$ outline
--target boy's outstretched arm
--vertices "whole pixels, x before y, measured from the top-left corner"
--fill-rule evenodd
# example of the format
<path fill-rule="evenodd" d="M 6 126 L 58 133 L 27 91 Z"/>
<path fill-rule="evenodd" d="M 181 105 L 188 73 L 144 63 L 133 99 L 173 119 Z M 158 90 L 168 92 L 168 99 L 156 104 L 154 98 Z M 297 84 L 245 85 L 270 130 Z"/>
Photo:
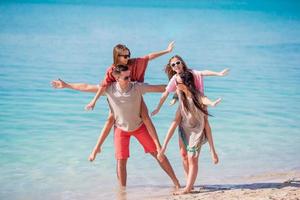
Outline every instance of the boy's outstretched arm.
<path fill-rule="evenodd" d="M 224 76 L 228 74 L 229 72 L 229 68 L 225 68 L 225 69 L 219 72 L 216 72 L 207 70 L 201 71 L 201 74 L 204 76 Z"/>
<path fill-rule="evenodd" d="M 171 52 L 172 51 L 174 47 L 174 43 L 176 42 L 172 41 L 168 46 L 167 49 L 163 50 L 164 51 L 155 52 L 148 54 L 149 60 L 152 60 L 163 55 Z"/>
<path fill-rule="evenodd" d="M 94 85 L 83 83 L 68 83 L 60 79 L 56 79 L 58 80 L 53 80 L 51 83 L 53 88 L 58 89 L 62 89 L 66 88 L 83 92 L 89 92 L 96 93 L 98 90 L 98 85 Z"/>

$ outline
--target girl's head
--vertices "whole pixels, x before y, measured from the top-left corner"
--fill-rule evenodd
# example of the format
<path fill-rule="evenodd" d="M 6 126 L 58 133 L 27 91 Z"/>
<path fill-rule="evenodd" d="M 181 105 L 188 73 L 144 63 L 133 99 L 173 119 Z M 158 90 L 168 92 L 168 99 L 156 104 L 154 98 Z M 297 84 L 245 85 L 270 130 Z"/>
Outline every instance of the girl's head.
<path fill-rule="evenodd" d="M 113 50 L 113 63 L 115 66 L 120 65 L 127 65 L 129 59 L 131 54 L 129 49 L 124 45 L 123 44 L 119 44 L 115 46 Z"/>
<path fill-rule="evenodd" d="M 194 82 L 194 78 L 193 74 L 190 70 L 186 70 L 179 74 L 180 75 L 176 77 L 177 89 L 180 94 L 181 94 L 182 98 L 182 102 L 185 110 L 190 111 L 190 109 L 188 105 L 188 101 L 187 98 L 189 95 L 192 99 L 195 106 L 205 114 L 208 115 L 208 113 L 204 107 L 203 102 L 202 104 L 201 99 L 200 97 L 204 94 L 202 94 L 197 90 Z"/>
<path fill-rule="evenodd" d="M 180 56 L 176 55 L 172 57 L 171 57 L 168 63 L 165 67 L 165 72 L 168 76 L 169 80 L 170 79 L 176 74 L 179 74 L 187 70 L 188 68 L 186 64 Z"/>

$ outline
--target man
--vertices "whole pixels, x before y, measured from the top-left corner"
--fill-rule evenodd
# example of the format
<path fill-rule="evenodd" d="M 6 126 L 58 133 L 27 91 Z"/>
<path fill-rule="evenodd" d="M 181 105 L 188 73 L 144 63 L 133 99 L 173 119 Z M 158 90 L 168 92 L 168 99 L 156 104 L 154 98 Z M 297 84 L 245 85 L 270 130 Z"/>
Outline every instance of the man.
<path fill-rule="evenodd" d="M 164 85 L 150 85 L 142 83 L 132 82 L 130 80 L 130 71 L 126 65 L 117 65 L 113 70 L 113 76 L 115 77 L 116 81 L 106 88 L 104 95 L 107 96 L 109 104 L 115 120 L 114 138 L 115 154 L 117 161 L 117 175 L 120 185 L 126 187 L 127 173 L 126 168 L 129 155 L 129 141 L 131 136 L 136 137 L 143 147 L 146 153 L 150 153 L 158 162 L 164 171 L 167 173 L 174 183 L 175 187 L 179 188 L 180 186 L 175 174 L 167 158 L 160 160 L 157 159 L 157 153 L 156 146 L 153 139 L 146 128 L 140 115 L 141 113 L 141 107 L 142 95 L 147 92 L 162 92 L 166 89 Z M 98 87 L 85 84 L 68 84 L 60 80 L 58 81 L 52 83 L 55 84 L 62 84 L 61 88 L 64 87 L 82 91 L 97 92 Z M 101 151 L 101 147 L 108 134 L 101 134 L 94 149 L 98 149 L 99 153 Z M 94 159 L 92 155 L 88 158 L 92 161 Z M 158 141 L 157 134 L 154 139 Z"/>

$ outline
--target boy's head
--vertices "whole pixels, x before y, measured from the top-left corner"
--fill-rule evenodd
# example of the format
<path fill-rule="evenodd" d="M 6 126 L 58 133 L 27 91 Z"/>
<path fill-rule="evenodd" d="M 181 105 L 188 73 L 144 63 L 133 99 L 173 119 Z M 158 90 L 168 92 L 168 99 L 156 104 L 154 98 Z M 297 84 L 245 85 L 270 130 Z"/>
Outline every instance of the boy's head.
<path fill-rule="evenodd" d="M 118 66 L 114 67 L 113 71 L 113 75 L 118 82 L 123 82 L 125 81 L 130 82 L 131 78 L 131 73 L 127 65 L 116 65 Z"/>
<path fill-rule="evenodd" d="M 131 55 L 130 50 L 126 46 L 122 44 L 119 44 L 115 46 L 113 50 L 113 63 L 115 66 L 120 65 L 127 65 L 129 59 Z"/>

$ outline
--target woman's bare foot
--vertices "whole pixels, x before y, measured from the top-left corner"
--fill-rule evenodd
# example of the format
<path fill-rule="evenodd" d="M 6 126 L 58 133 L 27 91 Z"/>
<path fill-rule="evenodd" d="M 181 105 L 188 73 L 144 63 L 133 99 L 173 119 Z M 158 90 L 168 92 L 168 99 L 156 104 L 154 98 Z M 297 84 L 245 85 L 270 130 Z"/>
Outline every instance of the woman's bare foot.
<path fill-rule="evenodd" d="M 216 152 L 212 152 L 211 154 L 212 158 L 214 164 L 218 164 L 219 160 L 218 156 Z"/>
<path fill-rule="evenodd" d="M 221 102 L 222 98 L 218 98 L 216 101 L 212 102 L 211 106 L 214 107 L 216 106 Z"/>
<path fill-rule="evenodd" d="M 187 194 L 191 192 L 191 190 L 184 188 L 184 189 L 173 193 L 173 195 L 182 195 Z"/>
<path fill-rule="evenodd" d="M 94 149 L 90 155 L 89 157 L 89 161 L 91 161 L 91 162 L 95 160 L 97 153 L 100 153 L 100 148 L 96 149 Z"/>

